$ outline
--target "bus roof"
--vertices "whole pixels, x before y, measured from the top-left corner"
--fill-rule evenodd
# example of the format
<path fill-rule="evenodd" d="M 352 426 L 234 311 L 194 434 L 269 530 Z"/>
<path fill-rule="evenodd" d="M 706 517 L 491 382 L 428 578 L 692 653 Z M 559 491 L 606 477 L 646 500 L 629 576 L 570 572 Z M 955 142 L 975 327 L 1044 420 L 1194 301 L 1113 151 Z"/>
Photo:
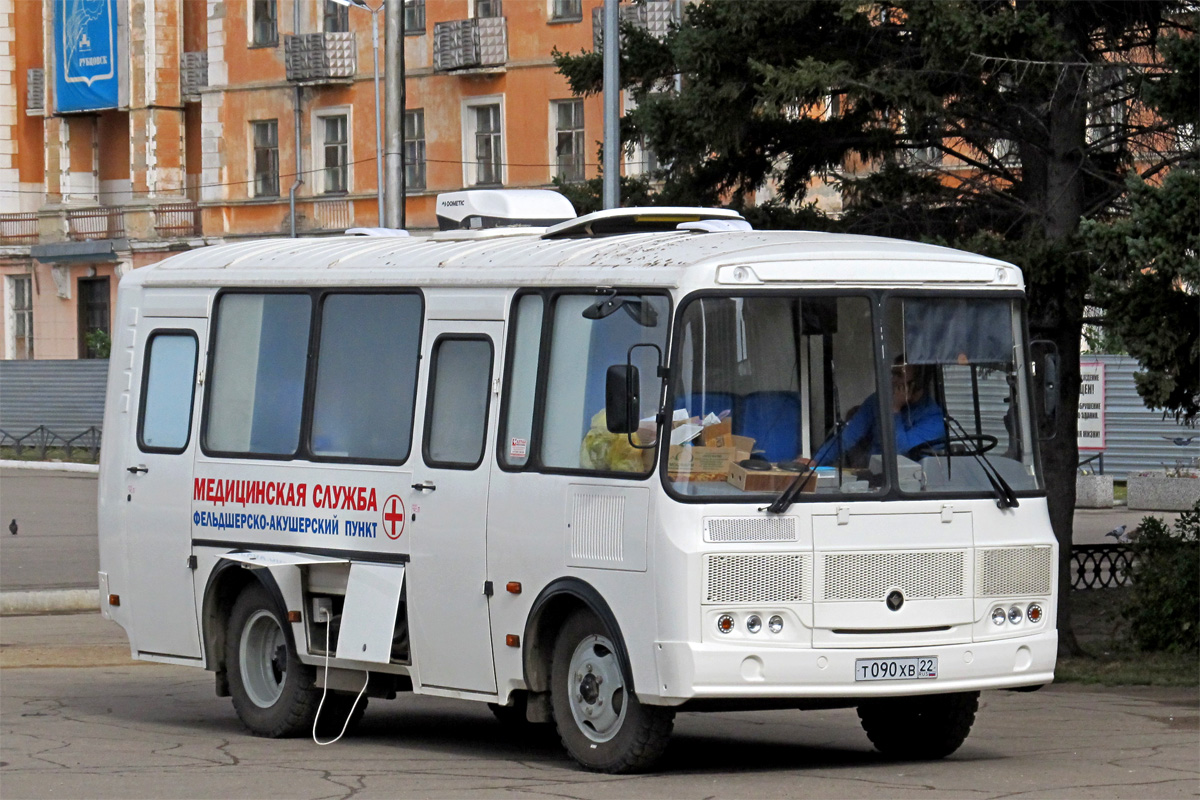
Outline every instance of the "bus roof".
<path fill-rule="evenodd" d="M 496 228 L 477 233 L 447 232 L 428 237 L 345 237 L 258 240 L 198 248 L 130 273 L 146 286 L 217 286 L 401 284 L 431 286 L 584 285 L 688 286 L 743 285 L 748 287 L 798 283 L 844 285 L 969 285 L 981 288 L 1022 288 L 1021 270 L 1009 264 L 972 253 L 907 241 L 865 236 L 793 231 L 675 231 L 588 238 L 543 238 L 541 229 Z"/>

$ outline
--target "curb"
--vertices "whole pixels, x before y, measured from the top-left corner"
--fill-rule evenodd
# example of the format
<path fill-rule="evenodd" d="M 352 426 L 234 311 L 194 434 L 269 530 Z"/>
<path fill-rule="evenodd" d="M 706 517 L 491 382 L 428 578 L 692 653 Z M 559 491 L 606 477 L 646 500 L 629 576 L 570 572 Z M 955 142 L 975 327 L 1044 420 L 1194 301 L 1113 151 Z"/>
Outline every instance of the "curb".
<path fill-rule="evenodd" d="M 8 460 L 0 460 L 0 468 L 64 472 L 70 472 L 90 474 L 98 474 L 99 466 L 94 464 L 83 464 L 67 462 L 51 462 Z"/>
<path fill-rule="evenodd" d="M 100 606 L 99 589 L 74 589 L 0 592 L 0 616 L 65 612 L 98 611 Z"/>

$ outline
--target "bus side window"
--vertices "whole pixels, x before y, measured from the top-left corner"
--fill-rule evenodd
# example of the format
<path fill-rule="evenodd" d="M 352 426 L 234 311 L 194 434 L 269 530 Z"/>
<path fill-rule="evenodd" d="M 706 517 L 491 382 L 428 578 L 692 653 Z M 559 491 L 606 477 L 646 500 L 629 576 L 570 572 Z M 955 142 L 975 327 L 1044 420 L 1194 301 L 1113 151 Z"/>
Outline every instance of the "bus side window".
<path fill-rule="evenodd" d="M 434 345 L 431 372 L 432 379 L 426 425 L 425 461 L 428 465 L 473 470 L 482 462 L 487 423 L 493 356 L 491 341 L 485 337 L 447 336 L 439 339 Z"/>
<path fill-rule="evenodd" d="M 321 321 L 310 442 L 311 452 L 317 457 L 400 463 L 408 458 L 411 443 L 421 336 L 422 300 L 416 293 L 360 293 L 338 292 L 325 295 L 320 308 Z"/>
<path fill-rule="evenodd" d="M 507 390 L 499 452 L 502 464 L 514 468 L 524 467 L 529 462 L 537 384 L 537 373 L 540 354 L 544 301 L 540 295 L 527 294 L 517 300 L 514 316 L 515 320 L 509 355 L 510 373 L 506 382 Z"/>
<path fill-rule="evenodd" d="M 638 369 L 641 380 L 639 418 L 653 417 L 660 397 L 661 379 L 657 375 L 657 354 L 665 349 L 670 301 L 663 295 L 618 294 L 611 296 L 583 295 L 560 295 L 555 301 L 541 445 L 542 462 L 545 466 L 610 473 L 647 474 L 652 468 L 653 450 L 634 448 L 626 435 L 609 433 L 605 417 L 605 381 L 608 367 L 629 362 Z M 659 348 L 637 346 L 653 344 Z"/>
<path fill-rule="evenodd" d="M 138 428 L 138 446 L 142 451 L 179 453 L 186 449 L 190 438 L 198 346 L 196 336 L 190 332 L 155 332 L 148 340 L 144 357 L 144 376 Z"/>
<path fill-rule="evenodd" d="M 312 302 L 308 293 L 236 293 L 223 294 L 218 303 L 212 373 L 209 381 L 204 440 L 205 449 L 233 455 L 295 456 L 299 443 Z"/>

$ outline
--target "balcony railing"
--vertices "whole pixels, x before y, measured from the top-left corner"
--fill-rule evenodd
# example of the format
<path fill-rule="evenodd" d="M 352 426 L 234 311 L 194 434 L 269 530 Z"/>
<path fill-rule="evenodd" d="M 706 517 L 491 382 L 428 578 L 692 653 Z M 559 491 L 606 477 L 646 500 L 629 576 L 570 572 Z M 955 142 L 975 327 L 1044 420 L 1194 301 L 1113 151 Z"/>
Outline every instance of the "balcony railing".
<path fill-rule="evenodd" d="M 434 71 L 442 72 L 463 69 L 503 66 L 507 61 L 507 23 L 505 17 L 485 17 L 434 23 Z"/>
<path fill-rule="evenodd" d="M 66 214 L 68 238 L 75 241 L 124 238 L 125 232 L 124 214 L 121 208 L 101 207 L 66 210 Z"/>
<path fill-rule="evenodd" d="M 0 214 L 0 244 L 15 245 L 36 243 L 39 237 L 38 222 L 38 215 L 34 212 Z"/>
<path fill-rule="evenodd" d="M 158 205 L 154 210 L 154 225 L 158 236 L 166 238 L 185 237 L 194 237 L 202 235 L 201 211 L 197 204 L 190 202 Z"/>
<path fill-rule="evenodd" d="M 313 84 L 328 83 L 343 83 L 353 78 L 357 70 L 355 33 L 345 32 L 325 32 L 285 36 L 285 60 L 287 81 Z"/>

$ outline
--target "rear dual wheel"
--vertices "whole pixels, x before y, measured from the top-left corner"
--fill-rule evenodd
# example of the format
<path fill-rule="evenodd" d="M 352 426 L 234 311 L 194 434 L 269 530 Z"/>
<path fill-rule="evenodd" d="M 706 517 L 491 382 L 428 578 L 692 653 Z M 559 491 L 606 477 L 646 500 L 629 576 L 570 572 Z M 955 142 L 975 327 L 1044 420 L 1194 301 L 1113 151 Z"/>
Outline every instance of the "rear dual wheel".
<path fill-rule="evenodd" d="M 316 685 L 316 673 L 313 668 L 300 662 L 275 602 L 263 585 L 255 581 L 244 588 L 234 605 L 227 630 L 226 651 L 229 685 L 235 710 L 243 723 L 254 735 L 272 738 L 286 738 L 311 734 L 323 690 Z M 329 691 L 326 697 L 317 731 L 320 736 L 337 735 L 354 709 L 347 730 L 352 729 L 365 712 L 367 697 L 363 697 L 354 705 L 355 695 Z"/>
<path fill-rule="evenodd" d="M 561 740 L 570 755 L 585 768 L 608 773 L 628 773 L 646 769 L 662 755 L 672 731 L 674 712 L 667 708 L 642 705 L 627 683 L 622 666 L 606 626 L 591 612 L 579 611 L 571 616 L 560 631 L 554 649 L 550 678 L 552 710 Z"/>

